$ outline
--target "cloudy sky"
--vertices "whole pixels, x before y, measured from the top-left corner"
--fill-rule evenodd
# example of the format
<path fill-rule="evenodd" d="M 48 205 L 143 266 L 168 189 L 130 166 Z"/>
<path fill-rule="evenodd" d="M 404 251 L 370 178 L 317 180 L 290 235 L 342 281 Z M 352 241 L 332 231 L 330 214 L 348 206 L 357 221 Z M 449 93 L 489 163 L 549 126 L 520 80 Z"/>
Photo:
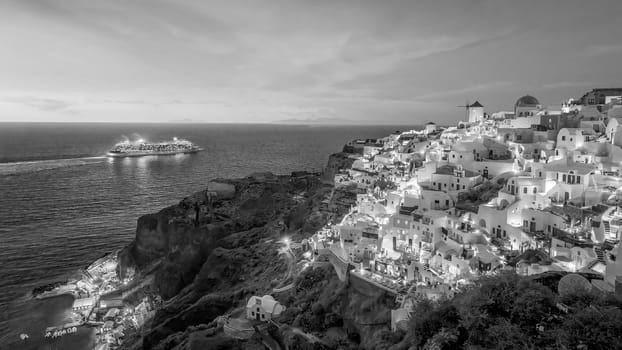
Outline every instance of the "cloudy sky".
<path fill-rule="evenodd" d="M 156 0 L 144 1 L 118 0 L 94 1 L 82 0 L 0 0 L 0 121 L 145 121 L 266 122 L 288 119 L 333 119 L 355 123 L 418 123 L 430 120 L 453 122 L 465 117 L 457 106 L 478 99 L 490 112 L 511 109 L 516 98 L 528 93 L 538 97 L 543 105 L 558 105 L 564 98 L 577 97 L 593 87 L 622 86 L 622 1 L 526 0 L 383 1 L 293 0 L 205 1 Z"/>

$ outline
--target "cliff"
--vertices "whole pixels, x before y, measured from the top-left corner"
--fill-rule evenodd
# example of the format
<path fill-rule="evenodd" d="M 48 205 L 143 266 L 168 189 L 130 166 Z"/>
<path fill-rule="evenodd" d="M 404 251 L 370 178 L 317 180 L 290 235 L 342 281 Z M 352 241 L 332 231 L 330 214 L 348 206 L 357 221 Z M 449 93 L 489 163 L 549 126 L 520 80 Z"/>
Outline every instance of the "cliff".
<path fill-rule="evenodd" d="M 153 276 L 153 283 L 148 286 L 164 299 L 164 305 L 159 308 L 150 323 L 145 326 L 142 332 L 128 338 L 123 348 L 152 349 L 189 348 L 191 329 L 202 332 L 216 317 L 245 304 L 246 299 L 253 295 L 270 294 L 273 288 L 281 284 L 288 271 L 287 255 L 279 254 L 278 249 L 282 244 L 278 241 L 286 236 L 296 242 L 309 237 L 328 222 L 337 220 L 347 212 L 356 199 L 355 195 L 346 191 L 336 191 L 324 180 L 331 178 L 331 174 L 351 162 L 341 154 L 330 156 L 327 169 L 322 175 L 295 172 L 290 176 L 259 173 L 240 179 L 220 179 L 209 182 L 206 188 L 157 213 L 145 215 L 138 219 L 135 240 L 119 253 L 119 274 L 125 274 L 129 268 L 137 271 L 137 279 L 142 280 Z M 234 343 L 217 335 L 212 341 L 244 346 L 250 341 Z"/>
<path fill-rule="evenodd" d="M 326 166 L 322 175 L 322 180 L 327 183 L 333 184 L 334 176 L 342 169 L 350 169 L 355 159 L 348 157 L 352 154 L 344 151 L 339 153 L 335 153 L 330 156 Z M 345 151 L 345 145 L 344 148 Z"/>

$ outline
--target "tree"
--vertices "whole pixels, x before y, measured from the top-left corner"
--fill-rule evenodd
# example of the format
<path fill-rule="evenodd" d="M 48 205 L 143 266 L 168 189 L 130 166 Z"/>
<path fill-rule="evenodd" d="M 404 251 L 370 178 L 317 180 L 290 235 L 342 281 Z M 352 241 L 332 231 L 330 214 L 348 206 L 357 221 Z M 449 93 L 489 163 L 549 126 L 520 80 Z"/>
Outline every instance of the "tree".
<path fill-rule="evenodd" d="M 525 332 L 535 335 L 536 333 L 535 325 L 551 314 L 555 304 L 555 297 L 552 291 L 543 285 L 526 280 L 522 280 L 518 283 L 517 296 L 511 311 L 511 320 L 522 328 Z"/>
<path fill-rule="evenodd" d="M 567 333 L 567 343 L 568 347 L 576 348 L 580 344 L 586 345 L 588 349 L 592 350 L 607 349 L 622 349 L 622 311 L 616 307 L 610 307 L 588 306 L 577 311 L 569 316 L 563 324 L 564 329 Z"/>

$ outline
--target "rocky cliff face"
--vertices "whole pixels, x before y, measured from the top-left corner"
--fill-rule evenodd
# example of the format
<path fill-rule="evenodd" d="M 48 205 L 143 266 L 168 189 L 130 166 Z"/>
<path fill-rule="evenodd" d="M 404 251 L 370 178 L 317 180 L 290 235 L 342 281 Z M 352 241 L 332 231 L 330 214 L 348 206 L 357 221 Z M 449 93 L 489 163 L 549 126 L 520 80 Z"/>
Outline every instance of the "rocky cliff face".
<path fill-rule="evenodd" d="M 124 348 L 156 349 L 189 348 L 190 330 L 210 323 L 216 317 L 244 304 L 249 296 L 269 294 L 273 288 L 280 284 L 289 267 L 286 257 L 278 254 L 279 240 L 286 235 L 297 241 L 310 236 L 330 220 L 336 220 L 346 212 L 356 195 L 345 193 L 333 193 L 332 186 L 322 183 L 320 176 L 305 174 L 284 176 L 262 173 L 239 179 L 221 179 L 210 182 L 206 188 L 157 213 L 145 215 L 138 220 L 135 240 L 120 253 L 120 273 L 130 268 L 137 270 L 139 278 L 154 276 L 153 287 L 166 301 L 143 333 L 128 340 Z M 350 162 L 342 156 L 331 156 L 329 170 L 323 176 Z"/>
<path fill-rule="evenodd" d="M 322 181 L 332 184 L 335 176 L 339 170 L 344 169 L 349 169 L 353 163 L 355 159 L 349 157 L 352 153 L 340 152 L 341 153 L 336 153 L 329 156 L 329 159 L 322 175 Z"/>

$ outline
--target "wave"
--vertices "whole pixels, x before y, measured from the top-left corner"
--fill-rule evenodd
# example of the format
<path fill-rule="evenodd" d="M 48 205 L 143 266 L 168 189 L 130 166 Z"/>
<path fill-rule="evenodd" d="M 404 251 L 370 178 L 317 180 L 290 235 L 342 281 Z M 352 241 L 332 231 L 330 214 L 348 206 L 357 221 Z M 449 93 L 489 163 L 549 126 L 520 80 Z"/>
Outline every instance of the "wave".
<path fill-rule="evenodd" d="M 0 163 L 0 176 L 23 174 L 66 167 L 86 165 L 100 163 L 106 160 L 107 157 L 103 156 L 98 156 L 94 157 L 86 157 L 74 158 L 58 159 L 46 160 L 28 161 L 4 163 Z"/>

